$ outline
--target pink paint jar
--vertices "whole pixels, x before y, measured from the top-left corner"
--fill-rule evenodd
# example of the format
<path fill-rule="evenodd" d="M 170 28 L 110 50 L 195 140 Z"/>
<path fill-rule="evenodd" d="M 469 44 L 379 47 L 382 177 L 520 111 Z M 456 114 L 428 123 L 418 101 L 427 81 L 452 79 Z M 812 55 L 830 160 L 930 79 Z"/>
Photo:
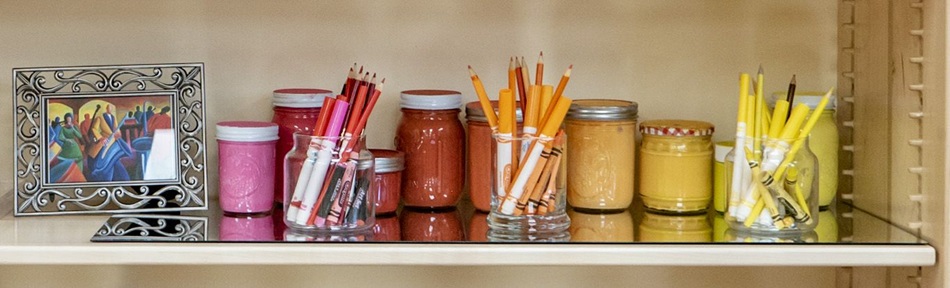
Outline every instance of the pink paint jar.
<path fill-rule="evenodd" d="M 395 213 L 399 205 L 401 190 L 402 172 L 405 168 L 404 161 L 404 153 L 395 150 L 375 149 L 369 149 L 375 158 L 375 182 L 377 190 L 376 214 L 379 215 Z"/>
<path fill-rule="evenodd" d="M 227 214 L 222 215 L 219 227 L 219 239 L 222 241 L 275 241 L 275 232 L 273 216 L 269 213 L 251 214 L 238 215 L 237 214 Z"/>
<path fill-rule="evenodd" d="M 218 145 L 219 191 L 219 200 L 221 208 L 224 212 L 239 213 L 255 213 L 268 212 L 273 208 L 274 194 L 271 190 L 274 186 L 275 160 L 275 147 L 278 137 L 278 127 L 275 123 L 252 121 L 230 121 L 217 123 L 216 132 Z"/>
<path fill-rule="evenodd" d="M 294 147 L 294 133 L 311 134 L 322 106 L 324 98 L 333 96 L 333 92 L 321 89 L 301 88 L 288 88 L 273 91 L 272 101 L 274 114 L 271 122 L 278 124 L 278 135 L 279 139 L 276 146 L 277 156 L 275 160 L 274 193 L 276 202 L 283 203 L 283 164 L 284 156 Z"/>

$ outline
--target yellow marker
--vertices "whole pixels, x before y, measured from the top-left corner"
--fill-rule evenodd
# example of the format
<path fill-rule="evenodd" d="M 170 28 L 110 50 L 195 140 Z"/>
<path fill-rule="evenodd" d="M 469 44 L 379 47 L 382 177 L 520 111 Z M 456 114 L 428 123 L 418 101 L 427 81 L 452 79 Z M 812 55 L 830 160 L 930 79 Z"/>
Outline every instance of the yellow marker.
<path fill-rule="evenodd" d="M 793 168 L 789 168 L 785 182 L 786 189 L 793 191 L 797 201 L 804 213 L 808 215 L 812 215 L 810 209 L 807 204 L 805 197 L 800 187 L 797 183 L 799 171 L 796 167 L 791 167 Z"/>
<path fill-rule="evenodd" d="M 766 135 L 763 134 L 764 128 L 765 113 L 764 104 L 765 106 L 763 93 L 764 79 L 764 74 L 760 65 L 760 67 L 757 76 L 755 91 L 755 108 L 754 115 L 755 119 L 753 144 L 754 159 L 758 162 L 762 162 L 762 157 L 761 138 Z"/>

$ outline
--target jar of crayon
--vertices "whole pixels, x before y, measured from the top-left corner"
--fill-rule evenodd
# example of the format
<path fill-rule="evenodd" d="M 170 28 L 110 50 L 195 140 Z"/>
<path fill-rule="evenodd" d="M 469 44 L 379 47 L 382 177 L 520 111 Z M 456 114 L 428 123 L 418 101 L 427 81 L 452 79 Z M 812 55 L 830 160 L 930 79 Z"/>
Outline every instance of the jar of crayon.
<path fill-rule="evenodd" d="M 490 230 L 503 230 L 511 232 L 544 232 L 565 231 L 570 225 L 570 220 L 566 212 L 566 182 L 560 168 L 564 163 L 563 152 L 567 136 L 562 130 L 555 137 L 541 136 L 526 136 L 516 137 L 494 133 L 493 155 L 497 155 L 492 160 L 492 192 L 491 210 L 488 217 Z M 523 143 L 531 143 L 524 157 L 520 157 L 519 150 Z"/>
<path fill-rule="evenodd" d="M 371 228 L 374 224 L 377 196 L 375 187 L 374 155 L 365 148 L 365 137 L 355 138 L 332 136 L 313 136 L 302 134 L 294 134 L 294 147 L 285 158 L 284 222 L 292 229 L 317 230 L 359 230 Z M 348 150 L 340 147 L 353 147 Z"/>

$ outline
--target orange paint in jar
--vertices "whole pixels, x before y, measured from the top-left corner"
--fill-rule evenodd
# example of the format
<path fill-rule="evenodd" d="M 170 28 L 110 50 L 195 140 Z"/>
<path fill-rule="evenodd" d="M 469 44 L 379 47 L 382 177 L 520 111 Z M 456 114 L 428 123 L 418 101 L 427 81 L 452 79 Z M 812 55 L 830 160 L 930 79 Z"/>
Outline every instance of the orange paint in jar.
<path fill-rule="evenodd" d="M 458 91 L 438 90 L 411 90 L 401 92 L 402 117 L 397 128 L 395 142 L 396 150 L 405 153 L 405 169 L 403 173 L 402 198 L 404 206 L 433 208 L 444 207 L 454 207 L 461 196 L 464 182 L 464 155 L 465 133 L 459 117 L 461 102 L 461 95 Z"/>

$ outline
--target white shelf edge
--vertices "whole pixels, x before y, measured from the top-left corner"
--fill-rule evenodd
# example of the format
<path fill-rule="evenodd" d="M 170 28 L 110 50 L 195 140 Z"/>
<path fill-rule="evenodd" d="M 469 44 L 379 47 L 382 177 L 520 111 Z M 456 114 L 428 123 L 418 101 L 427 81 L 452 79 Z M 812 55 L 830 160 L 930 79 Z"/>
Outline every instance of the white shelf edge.
<path fill-rule="evenodd" d="M 868 245 L 864 244 L 844 245 L 713 245 L 691 244 L 634 244 L 628 245 L 586 244 L 581 245 L 537 244 L 496 245 L 490 244 L 291 244 L 169 244 L 165 243 L 145 244 L 98 243 L 93 245 L 71 246 L 42 245 L 32 246 L 0 246 L 0 264 L 58 264 L 91 265 L 105 264 L 150 265 L 187 264 L 202 265 L 277 265 L 294 264 L 327 265 L 529 265 L 556 266 L 581 265 L 682 266 L 934 266 L 936 257 L 935 249 L 928 245 Z"/>

